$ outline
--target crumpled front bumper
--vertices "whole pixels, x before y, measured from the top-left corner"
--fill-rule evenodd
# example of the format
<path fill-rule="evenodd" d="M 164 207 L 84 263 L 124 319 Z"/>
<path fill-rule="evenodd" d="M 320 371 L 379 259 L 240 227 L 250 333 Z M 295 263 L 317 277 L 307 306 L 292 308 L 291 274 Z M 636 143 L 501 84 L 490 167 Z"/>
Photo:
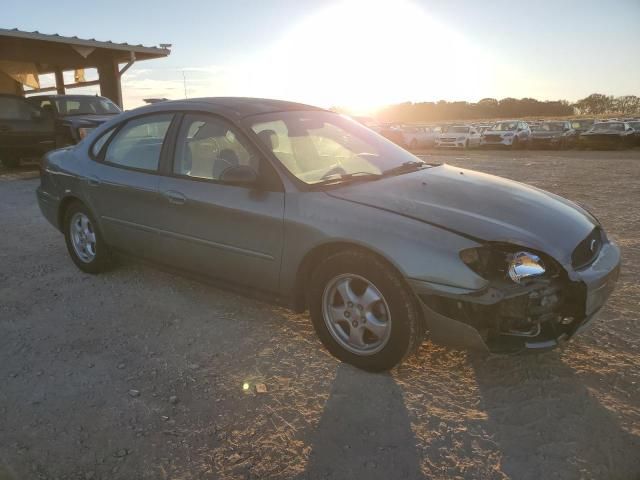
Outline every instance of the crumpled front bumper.
<path fill-rule="evenodd" d="M 538 337 L 522 338 L 518 350 L 543 350 L 555 348 L 575 335 L 589 328 L 614 289 L 619 275 L 621 259 L 619 247 L 614 243 L 605 243 L 594 261 L 586 268 L 569 272 L 569 280 L 566 288 L 578 289 L 582 293 L 579 300 L 572 307 L 580 314 L 557 336 L 542 335 Z M 494 342 L 488 342 L 486 336 L 468 319 L 454 318 L 437 311 L 430 305 L 429 298 L 442 297 L 454 302 L 486 303 L 488 297 L 481 292 L 411 279 L 407 280 L 421 302 L 432 339 L 437 342 L 448 345 L 464 347 L 485 351 L 496 351 Z"/>

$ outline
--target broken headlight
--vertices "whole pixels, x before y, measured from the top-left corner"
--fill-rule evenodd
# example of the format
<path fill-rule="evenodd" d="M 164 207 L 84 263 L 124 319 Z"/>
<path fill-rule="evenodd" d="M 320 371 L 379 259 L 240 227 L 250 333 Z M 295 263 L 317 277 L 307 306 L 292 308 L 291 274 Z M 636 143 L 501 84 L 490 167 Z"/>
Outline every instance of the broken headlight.
<path fill-rule="evenodd" d="M 467 249 L 460 252 L 460 258 L 469 268 L 479 275 L 488 280 L 506 279 L 507 278 L 518 284 L 522 283 L 528 279 L 541 276 L 545 274 L 547 270 L 544 262 L 539 255 L 531 252 L 518 250 L 517 247 L 509 248 L 509 246 L 487 246 L 483 247 Z"/>
<path fill-rule="evenodd" d="M 521 251 L 509 256 L 511 257 L 508 264 L 508 275 L 511 280 L 517 283 L 519 283 L 528 278 L 540 276 L 547 272 L 540 257 L 530 252 Z"/>

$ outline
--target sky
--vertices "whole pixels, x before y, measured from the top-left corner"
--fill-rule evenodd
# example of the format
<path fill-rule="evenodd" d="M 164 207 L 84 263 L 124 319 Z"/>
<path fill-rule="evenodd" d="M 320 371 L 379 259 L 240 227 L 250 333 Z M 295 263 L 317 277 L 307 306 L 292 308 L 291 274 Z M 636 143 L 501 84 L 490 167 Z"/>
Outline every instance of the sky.
<path fill-rule="evenodd" d="M 105 2 L 31 0 L 27 2 L 11 2 L 3 6 L 0 27 L 147 45 L 172 44 L 171 55 L 165 59 L 138 62 L 122 77 L 125 108 L 140 106 L 144 98 L 155 97 L 246 96 L 287 99 L 326 107 L 341 106 L 363 114 L 389 103 L 449 100 L 477 101 L 482 98 L 531 97 L 543 100 L 565 99 L 573 101 L 593 93 L 640 96 L 640 0 L 555 0 L 509 1 L 445 0 L 226 0 L 134 1 L 112 0 Z M 53 81 L 43 76 L 43 86 Z M 88 71 L 88 80 L 96 74 Z"/>

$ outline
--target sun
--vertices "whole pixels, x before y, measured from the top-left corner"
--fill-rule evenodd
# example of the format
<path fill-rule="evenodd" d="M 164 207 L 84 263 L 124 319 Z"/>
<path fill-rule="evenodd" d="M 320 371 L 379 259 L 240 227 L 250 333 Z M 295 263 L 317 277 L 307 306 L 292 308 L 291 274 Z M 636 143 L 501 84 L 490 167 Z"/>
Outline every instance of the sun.
<path fill-rule="evenodd" d="M 335 4 L 315 13 L 302 21 L 284 35 L 269 51 L 260 81 L 264 90 L 273 96 L 307 102 L 322 106 L 343 106 L 364 114 L 381 105 L 413 99 L 435 100 L 445 98 L 471 98 L 483 91 L 486 66 L 481 60 L 482 54 L 462 36 L 436 20 L 416 4 L 406 1 L 368 1 L 354 0 Z"/>

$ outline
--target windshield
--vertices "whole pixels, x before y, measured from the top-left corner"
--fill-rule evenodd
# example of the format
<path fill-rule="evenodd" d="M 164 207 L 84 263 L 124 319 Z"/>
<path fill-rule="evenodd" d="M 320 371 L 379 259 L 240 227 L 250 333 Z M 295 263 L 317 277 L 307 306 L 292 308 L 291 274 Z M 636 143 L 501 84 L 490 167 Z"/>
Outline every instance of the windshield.
<path fill-rule="evenodd" d="M 501 122 L 493 125 L 492 130 L 499 131 L 512 131 L 517 129 L 518 123 L 519 122 Z"/>
<path fill-rule="evenodd" d="M 624 131 L 624 124 L 622 123 L 618 123 L 607 122 L 603 123 L 598 123 L 594 125 L 593 130 L 594 131 L 606 131 L 610 130 L 619 131 Z"/>
<path fill-rule="evenodd" d="M 120 108 L 108 99 L 101 97 L 94 97 L 88 96 L 84 97 L 55 98 L 54 101 L 58 114 L 62 116 L 79 115 L 102 115 L 117 114 L 121 113 Z"/>
<path fill-rule="evenodd" d="M 314 111 L 288 111 L 250 117 L 251 128 L 287 169 L 298 178 L 308 184 L 315 184 L 349 176 L 367 178 L 378 176 L 412 165 L 421 166 L 427 165 L 413 155 L 369 129 L 348 118 L 330 112 Z"/>
<path fill-rule="evenodd" d="M 634 130 L 639 131 L 640 131 L 640 121 L 635 121 L 633 122 L 629 122 L 629 124 Z"/>
<path fill-rule="evenodd" d="M 446 133 L 466 133 L 470 132 L 468 127 L 460 126 L 452 126 L 447 128 L 443 131 Z"/>
<path fill-rule="evenodd" d="M 552 132 L 563 131 L 566 125 L 565 123 L 561 122 L 546 122 L 548 123 L 543 123 L 535 126 L 532 128 L 536 131 L 541 131 Z"/>

